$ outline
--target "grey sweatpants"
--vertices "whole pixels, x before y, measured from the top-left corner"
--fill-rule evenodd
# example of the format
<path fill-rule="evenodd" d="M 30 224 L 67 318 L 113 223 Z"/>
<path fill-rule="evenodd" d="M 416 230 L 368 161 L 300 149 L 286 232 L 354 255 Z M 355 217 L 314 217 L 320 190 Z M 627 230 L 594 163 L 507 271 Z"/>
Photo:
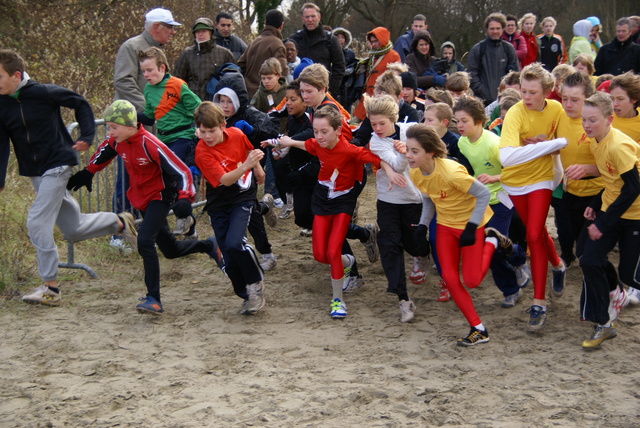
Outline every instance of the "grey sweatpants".
<path fill-rule="evenodd" d="M 36 250 L 39 274 L 43 281 L 52 281 L 57 279 L 58 269 L 58 252 L 53 236 L 54 226 L 56 223 L 67 241 L 75 242 L 99 236 L 117 233 L 119 228 L 119 220 L 115 213 L 103 212 L 88 214 L 82 214 L 78 203 L 66 188 L 67 183 L 74 170 L 69 166 L 61 166 L 47 170 L 42 176 L 30 177 L 36 193 L 36 197 L 28 212 L 27 227 L 30 239 Z"/>

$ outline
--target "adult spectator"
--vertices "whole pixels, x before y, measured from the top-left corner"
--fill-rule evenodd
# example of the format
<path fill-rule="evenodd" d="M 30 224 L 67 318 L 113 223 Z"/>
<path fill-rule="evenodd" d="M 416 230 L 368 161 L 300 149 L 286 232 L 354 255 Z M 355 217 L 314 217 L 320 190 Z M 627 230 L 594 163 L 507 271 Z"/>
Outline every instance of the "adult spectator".
<path fill-rule="evenodd" d="M 340 43 L 336 37 L 331 35 L 331 32 L 325 30 L 320 22 L 321 18 L 320 8 L 315 3 L 305 3 L 301 9 L 301 13 L 303 28 L 290 36 L 291 39 L 295 40 L 298 46 L 298 56 L 302 58 L 309 58 L 315 63 L 323 64 L 326 67 L 330 74 L 329 92 L 333 95 L 338 95 L 340 90 L 341 83 L 345 73 L 345 60 Z"/>
<path fill-rule="evenodd" d="M 261 77 L 259 71 L 264 61 L 272 57 L 276 58 L 281 63 L 282 71 L 282 76 L 287 76 L 289 69 L 287 63 L 285 47 L 282 41 L 282 36 L 281 31 L 284 24 L 284 16 L 282 12 L 272 9 L 265 14 L 264 28 L 261 34 L 251 43 L 247 49 L 238 60 L 238 64 L 240 67 L 244 76 L 249 98 L 250 100 L 259 88 Z"/>
<path fill-rule="evenodd" d="M 591 16 L 586 18 L 586 20 L 590 21 L 592 25 L 592 29 L 591 30 L 589 40 L 590 38 L 591 47 L 594 53 L 597 54 L 602 46 L 602 43 L 599 32 L 600 34 L 602 31 L 602 26 L 600 20 L 597 16 Z"/>
<path fill-rule="evenodd" d="M 550 72 L 558 65 L 566 63 L 567 57 L 566 48 L 562 37 L 554 32 L 557 23 L 554 18 L 549 16 L 544 18 L 540 24 L 543 31 L 543 33 L 537 36 L 540 44 L 540 61 L 545 69 Z"/>
<path fill-rule="evenodd" d="M 486 105 L 496 99 L 498 87 L 503 76 L 509 72 L 519 70 L 518 61 L 515 50 L 509 42 L 502 40 L 502 34 L 506 25 L 506 17 L 501 13 L 492 13 L 484 20 L 484 27 L 488 38 L 473 46 L 469 54 L 467 71 L 471 74 L 471 88 L 476 96 L 482 99 Z"/>
<path fill-rule="evenodd" d="M 516 16 L 508 14 L 510 15 L 506 15 L 506 25 L 504 31 L 502 35 L 502 39 L 507 41 L 512 44 L 516 52 L 517 57 L 520 65 L 522 68 L 522 61 L 526 58 L 527 54 L 527 47 L 525 39 L 521 35 L 518 31 L 518 20 Z"/>
<path fill-rule="evenodd" d="M 616 24 L 616 37 L 610 42 L 602 46 L 597 55 L 594 62 L 595 70 L 595 75 L 607 74 L 620 75 L 627 71 L 632 71 L 637 74 L 640 73 L 640 45 L 634 44 L 631 39 L 631 24 L 629 18 L 620 18 Z"/>
<path fill-rule="evenodd" d="M 445 87 L 446 77 L 442 75 L 438 75 L 433 67 L 435 63 L 440 61 L 435 56 L 435 47 L 429 32 L 425 31 L 419 31 L 414 37 L 411 47 L 411 53 L 406 57 L 405 62 L 411 72 L 415 73 L 417 76 L 418 87 L 425 90 L 434 86 Z"/>
<path fill-rule="evenodd" d="M 336 27 L 331 34 L 337 37 L 342 49 L 345 60 L 345 74 L 343 78 L 338 96 L 338 100 L 347 111 L 351 111 L 351 106 L 357 96 L 352 94 L 356 76 L 356 67 L 358 63 L 358 59 L 353 50 L 348 47 L 352 41 L 352 36 L 349 30 L 341 27 Z"/>
<path fill-rule="evenodd" d="M 413 41 L 415 34 L 419 31 L 425 31 L 428 29 L 428 25 L 426 23 L 426 18 L 423 14 L 418 14 L 413 17 L 411 28 L 402 35 L 397 39 L 394 45 L 394 50 L 398 53 L 400 57 L 403 64 L 407 55 L 411 53 L 411 45 Z"/>
<path fill-rule="evenodd" d="M 539 53 L 538 40 L 533 30 L 534 30 L 537 19 L 536 15 L 527 12 L 519 21 L 519 26 L 521 30 L 521 35 L 525 41 L 527 48 L 527 53 L 521 64 L 521 68 L 522 68 L 534 62 L 538 61 Z"/>
<path fill-rule="evenodd" d="M 176 32 L 176 27 L 182 25 L 174 20 L 172 14 L 168 9 L 157 8 L 148 12 L 145 16 L 144 32 L 125 41 L 119 49 L 116 56 L 114 74 L 115 100 L 124 99 L 131 102 L 135 106 L 137 111 L 143 111 L 145 102 L 143 94 L 144 87 L 148 83 L 142 73 L 138 59 L 138 52 L 153 47 L 166 45 Z"/>
<path fill-rule="evenodd" d="M 368 57 L 359 63 L 358 67 L 364 69 L 364 86 L 361 101 L 357 106 L 353 114 L 361 121 L 366 117 L 366 111 L 364 105 L 364 93 L 372 97 L 374 90 L 374 86 L 379 76 L 386 71 L 388 63 L 400 62 L 400 58 L 397 52 L 392 49 L 392 44 L 390 40 L 390 34 L 389 30 L 383 27 L 377 27 L 367 33 L 367 40 L 371 48 Z"/>
<path fill-rule="evenodd" d="M 215 23 L 215 32 L 214 30 L 215 41 L 217 45 L 226 48 L 232 52 L 236 60 L 244 53 L 247 48 L 247 44 L 241 39 L 239 37 L 232 34 L 233 28 L 233 18 L 228 12 L 221 12 L 216 16 Z"/>
<path fill-rule="evenodd" d="M 196 20 L 192 28 L 192 32 L 194 36 L 194 45 L 186 48 L 180 55 L 176 63 L 174 70 L 174 75 L 186 82 L 191 90 L 202 100 L 207 99 L 206 85 L 213 76 L 218 68 L 225 63 L 231 62 L 235 63 L 236 59 L 228 49 L 216 45 L 212 37 L 214 29 L 213 23 L 209 18 L 201 17 Z"/>

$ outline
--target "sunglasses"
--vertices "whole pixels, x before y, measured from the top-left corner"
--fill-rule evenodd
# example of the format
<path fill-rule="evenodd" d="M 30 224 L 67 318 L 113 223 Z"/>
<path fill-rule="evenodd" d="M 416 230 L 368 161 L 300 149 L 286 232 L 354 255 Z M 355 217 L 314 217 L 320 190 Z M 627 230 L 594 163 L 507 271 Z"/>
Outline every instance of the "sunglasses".
<path fill-rule="evenodd" d="M 176 26 L 161 22 L 160 21 L 160 25 L 161 25 L 172 31 L 176 31 Z"/>

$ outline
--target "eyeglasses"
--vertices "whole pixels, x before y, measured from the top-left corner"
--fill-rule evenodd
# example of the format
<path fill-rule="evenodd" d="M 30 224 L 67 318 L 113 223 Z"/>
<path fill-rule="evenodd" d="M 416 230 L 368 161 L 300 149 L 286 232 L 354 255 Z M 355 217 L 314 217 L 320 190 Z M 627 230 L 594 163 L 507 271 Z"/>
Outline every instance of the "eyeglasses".
<path fill-rule="evenodd" d="M 160 26 L 161 25 L 165 27 L 171 31 L 176 31 L 176 26 L 172 25 L 162 22 L 160 22 Z"/>

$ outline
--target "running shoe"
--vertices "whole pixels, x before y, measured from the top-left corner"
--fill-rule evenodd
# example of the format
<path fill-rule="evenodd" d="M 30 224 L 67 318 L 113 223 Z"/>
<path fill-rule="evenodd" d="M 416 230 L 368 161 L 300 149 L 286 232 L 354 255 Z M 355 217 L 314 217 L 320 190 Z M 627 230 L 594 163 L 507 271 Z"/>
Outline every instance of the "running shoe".
<path fill-rule="evenodd" d="M 247 305 L 243 305 L 242 313 L 247 315 L 256 313 L 258 311 L 263 308 L 266 302 L 264 295 L 264 285 L 262 281 L 252 284 L 246 286 L 248 297 L 249 298 L 245 301 Z"/>
<path fill-rule="evenodd" d="M 366 242 L 363 243 L 369 260 L 371 263 L 375 263 L 379 257 L 379 252 L 377 244 L 377 235 L 379 231 L 378 224 L 372 223 L 364 225 L 365 229 L 369 231 L 369 237 Z"/>
<path fill-rule="evenodd" d="M 336 298 L 331 301 L 331 309 L 330 316 L 335 319 L 339 318 L 343 318 L 346 317 L 347 313 L 347 308 L 345 303 L 339 299 Z"/>
<path fill-rule="evenodd" d="M 344 277 L 343 288 L 343 292 L 354 292 L 360 288 L 364 285 L 364 281 L 361 275 L 356 275 L 354 276 L 348 275 Z"/>
<path fill-rule="evenodd" d="M 590 338 L 582 342 L 582 348 L 589 350 L 597 348 L 606 340 L 615 338 L 618 335 L 612 323 L 611 326 L 607 327 L 600 325 L 594 325 L 594 331 Z"/>
<path fill-rule="evenodd" d="M 190 215 L 185 218 L 176 218 L 176 225 L 173 231 L 173 235 L 183 235 L 187 234 L 195 223 L 194 217 Z"/>
<path fill-rule="evenodd" d="M 274 199 L 272 195 L 267 193 L 262 197 L 262 202 L 266 204 L 269 210 L 264 214 L 265 221 L 270 227 L 275 228 L 277 224 L 278 217 L 275 210 Z"/>
<path fill-rule="evenodd" d="M 275 268 L 277 264 L 277 260 L 275 255 L 272 253 L 268 253 L 270 254 L 263 254 L 259 263 L 263 270 L 264 272 L 269 271 Z"/>
<path fill-rule="evenodd" d="M 517 292 L 510 295 L 506 296 L 501 304 L 501 307 L 505 308 L 509 308 L 514 307 L 521 296 L 522 292 L 519 288 Z"/>
<path fill-rule="evenodd" d="M 530 315 L 530 318 L 527 325 L 528 331 L 532 332 L 536 332 L 542 329 L 545 323 L 547 313 L 542 306 L 537 305 L 533 305 L 525 311 Z"/>
<path fill-rule="evenodd" d="M 563 261 L 561 268 L 557 269 L 552 269 L 552 294 L 556 297 L 560 297 L 564 294 L 565 284 L 565 280 L 566 268 Z"/>
<path fill-rule="evenodd" d="M 530 268 L 525 260 L 523 264 L 514 268 L 515 273 L 518 286 L 522 288 L 526 287 L 529 283 L 532 277 Z"/>
<path fill-rule="evenodd" d="M 628 295 L 626 291 L 619 285 L 615 290 L 610 292 L 609 295 L 610 301 L 609 305 L 608 310 L 610 321 L 614 321 L 617 319 L 622 308 L 626 306 L 629 302 Z"/>
<path fill-rule="evenodd" d="M 459 338 L 457 340 L 457 346 L 473 346 L 479 344 L 488 342 L 490 339 L 487 330 L 482 331 L 472 327 L 467 337 Z"/>
<path fill-rule="evenodd" d="M 410 300 L 400 300 L 399 304 L 401 315 L 401 322 L 404 323 L 410 322 L 414 318 L 415 314 L 415 304 Z"/>
<path fill-rule="evenodd" d="M 438 302 L 446 302 L 450 300 L 451 300 L 451 296 L 447 286 L 443 279 L 441 279 L 439 285 L 440 283 L 440 290 L 439 295 L 437 299 Z"/>
<path fill-rule="evenodd" d="M 419 257 L 413 257 L 413 263 L 411 271 L 409 277 L 412 283 L 417 284 L 421 284 L 425 282 L 426 273 L 423 269 L 423 267 Z"/>
<path fill-rule="evenodd" d="M 138 299 L 142 302 L 136 306 L 136 310 L 140 313 L 146 313 L 154 315 L 159 315 L 163 313 L 163 309 L 160 302 L 154 298 L 150 296 L 146 296 Z"/>
<path fill-rule="evenodd" d="M 122 231 L 121 231 L 123 238 L 127 241 L 134 251 L 137 251 L 137 230 L 135 224 L 135 220 L 132 214 L 128 212 L 123 212 L 118 215 L 124 226 Z"/>
<path fill-rule="evenodd" d="M 640 304 L 640 290 L 637 289 L 633 287 L 629 287 L 627 290 L 628 297 L 629 303 L 633 305 L 637 305 Z"/>
<path fill-rule="evenodd" d="M 33 289 L 29 294 L 22 296 L 22 301 L 26 303 L 33 304 L 40 304 L 48 306 L 59 306 L 61 303 L 61 293 L 53 291 L 46 285 L 43 284 L 38 287 Z"/>
<path fill-rule="evenodd" d="M 492 227 L 486 227 L 485 230 L 485 236 L 488 237 L 496 238 L 498 242 L 498 246 L 502 249 L 504 255 L 507 257 L 513 252 L 513 245 L 511 240 L 506 236 L 501 233 L 496 229 Z"/>

